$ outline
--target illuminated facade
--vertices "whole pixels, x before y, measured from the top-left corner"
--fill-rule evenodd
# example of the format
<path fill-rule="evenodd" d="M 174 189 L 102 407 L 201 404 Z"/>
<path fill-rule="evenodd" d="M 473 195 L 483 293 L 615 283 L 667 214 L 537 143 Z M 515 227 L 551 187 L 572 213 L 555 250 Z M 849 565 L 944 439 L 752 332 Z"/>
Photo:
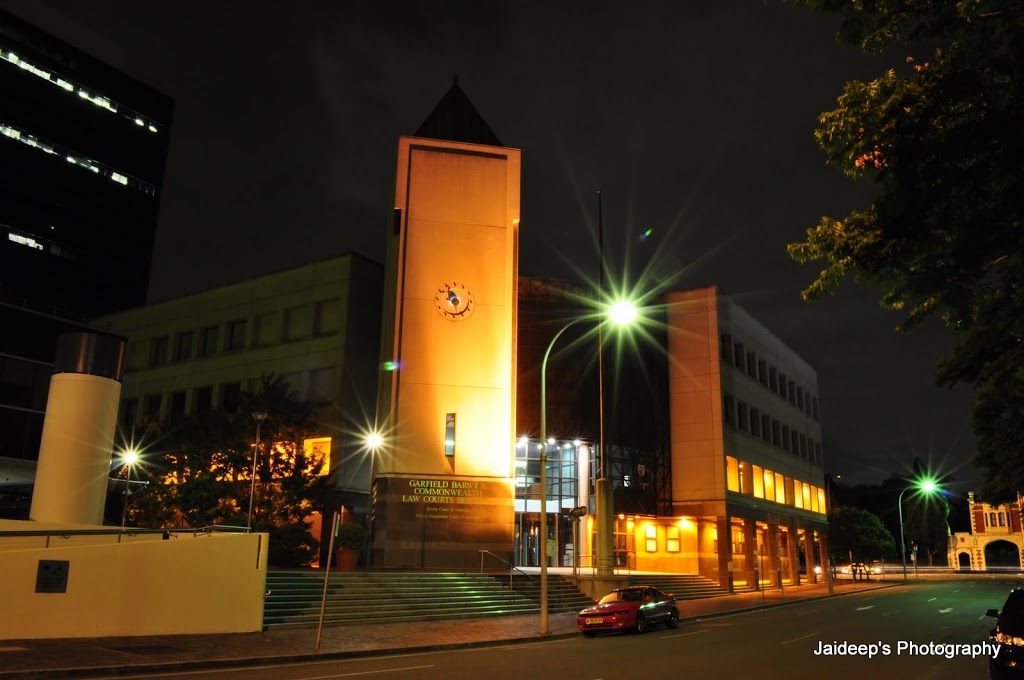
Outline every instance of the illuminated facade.
<path fill-rule="evenodd" d="M 87 318 L 145 302 L 173 108 L 173 100 L 6 12 L 0 11 L 0 153 L 3 159 L 0 187 L 0 327 L 6 329 L 0 337 L 0 456 L 34 460 L 38 452 L 50 375 L 59 333 L 92 331 Z"/>
<path fill-rule="evenodd" d="M 697 571 L 726 585 L 735 581 L 797 582 L 799 575 L 798 551 L 802 550 L 808 565 L 814 560 L 827 566 L 826 514 L 816 371 L 718 288 L 710 287 L 668 294 L 667 307 L 672 449 L 672 516 L 680 518 L 677 524 L 643 527 L 644 543 L 679 546 L 659 562 L 675 571 Z"/>
<path fill-rule="evenodd" d="M 415 136 L 399 138 L 393 219 L 387 243 L 381 363 L 393 369 L 382 374 L 378 397 L 378 422 L 388 441 L 375 458 L 372 562 L 374 566 L 452 567 L 480 565 L 480 550 L 507 556 L 513 544 L 512 463 L 516 362 L 516 296 L 519 208 L 520 151 L 500 144 L 455 83 Z"/>
<path fill-rule="evenodd" d="M 968 571 L 985 571 L 991 569 L 1020 569 L 1024 561 L 1024 530 L 1021 519 L 1021 509 L 1024 500 L 1019 493 L 1016 502 L 994 505 L 976 501 L 974 492 L 968 493 L 971 528 L 970 532 L 956 532 L 950 538 L 947 564 Z"/>

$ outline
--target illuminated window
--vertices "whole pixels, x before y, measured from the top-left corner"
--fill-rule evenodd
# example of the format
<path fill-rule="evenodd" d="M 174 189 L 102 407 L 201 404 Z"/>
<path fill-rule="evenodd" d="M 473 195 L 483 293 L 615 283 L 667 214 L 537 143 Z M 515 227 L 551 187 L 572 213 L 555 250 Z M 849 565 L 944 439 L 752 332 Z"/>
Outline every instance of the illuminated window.
<path fill-rule="evenodd" d="M 738 462 L 736 458 L 731 456 L 726 456 L 727 468 L 727 490 L 735 492 L 739 492 L 740 488 L 739 483 L 739 473 Z"/>
<path fill-rule="evenodd" d="M 677 553 L 681 551 L 680 533 L 680 528 L 674 525 L 666 527 L 666 551 L 669 552 Z"/>
<path fill-rule="evenodd" d="M 819 512 L 818 495 L 818 489 L 812 485 L 810 488 L 810 509 L 815 512 Z"/>
<path fill-rule="evenodd" d="M 753 495 L 758 498 L 765 498 L 764 478 L 764 471 L 760 466 L 754 465 L 752 469 Z"/>
<path fill-rule="evenodd" d="M 780 473 L 775 473 L 775 500 L 777 503 L 784 504 L 786 503 L 786 484 L 784 475 Z"/>
<path fill-rule="evenodd" d="M 825 499 L 825 493 L 824 489 L 819 488 L 817 489 L 818 501 L 818 505 L 819 511 L 823 514 L 827 514 L 827 509 Z"/>
<path fill-rule="evenodd" d="M 793 480 L 793 505 L 797 508 L 804 508 L 803 496 L 802 491 L 801 483 L 797 480 Z"/>
<path fill-rule="evenodd" d="M 657 526 L 649 524 L 645 528 L 645 550 L 649 553 L 653 553 L 658 551 L 657 532 Z"/>
<path fill-rule="evenodd" d="M 739 474 L 740 492 L 748 495 L 752 494 L 752 481 L 749 466 L 745 463 L 741 461 L 739 464 Z"/>
<path fill-rule="evenodd" d="M 803 503 L 802 507 L 805 509 L 810 509 L 810 485 L 807 483 L 801 483 L 801 486 Z"/>
<path fill-rule="evenodd" d="M 775 475 L 772 471 L 765 469 L 763 472 L 763 485 L 764 495 L 763 497 L 769 500 L 774 500 L 776 495 L 774 483 Z"/>
<path fill-rule="evenodd" d="M 455 433 L 456 413 L 446 413 L 445 430 L 444 451 L 446 456 L 455 456 Z"/>

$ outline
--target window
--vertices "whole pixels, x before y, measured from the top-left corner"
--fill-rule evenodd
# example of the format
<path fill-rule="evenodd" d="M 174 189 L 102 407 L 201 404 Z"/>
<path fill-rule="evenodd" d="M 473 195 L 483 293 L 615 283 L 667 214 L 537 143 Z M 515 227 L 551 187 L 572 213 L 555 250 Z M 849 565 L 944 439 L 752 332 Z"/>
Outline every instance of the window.
<path fill-rule="evenodd" d="M 751 476 L 748 465 L 742 461 L 738 463 L 739 483 L 740 493 L 750 495 L 752 492 L 752 483 Z"/>
<path fill-rule="evenodd" d="M 771 429 L 772 435 L 772 444 L 778 447 L 782 447 L 781 436 L 781 425 L 778 420 L 772 419 Z"/>
<path fill-rule="evenodd" d="M 728 456 L 726 457 L 727 467 L 727 489 L 738 493 L 740 488 L 739 483 L 739 475 L 738 460 L 734 457 Z"/>
<path fill-rule="evenodd" d="M 212 401 L 213 391 L 212 387 L 200 387 L 195 389 L 193 397 L 193 413 L 202 413 L 211 410 L 212 406 Z"/>
<path fill-rule="evenodd" d="M 241 398 L 241 382 L 224 383 L 221 387 L 221 406 L 222 410 L 228 413 L 234 413 L 239 409 Z"/>
<path fill-rule="evenodd" d="M 680 528 L 677 526 L 668 526 L 666 529 L 666 552 L 681 552 L 680 533 Z"/>
<path fill-rule="evenodd" d="M 658 551 L 657 536 L 657 526 L 649 524 L 645 528 L 645 551 L 651 553 Z"/>
<path fill-rule="evenodd" d="M 151 340 L 150 362 L 150 366 L 158 366 L 166 363 L 167 359 L 169 340 L 168 336 L 162 336 Z"/>
<path fill-rule="evenodd" d="M 819 421 L 819 417 L 818 404 L 817 397 L 812 395 L 811 400 L 811 407 L 812 409 L 811 414 L 815 421 Z"/>
<path fill-rule="evenodd" d="M 143 402 L 143 415 L 151 421 L 159 420 L 162 403 L 162 395 L 158 394 L 145 396 Z"/>
<path fill-rule="evenodd" d="M 758 361 L 758 379 L 761 384 L 768 387 L 768 373 L 767 364 L 766 360 L 762 359 Z"/>
<path fill-rule="evenodd" d="M 323 404 L 330 403 L 337 399 L 339 379 L 339 371 L 337 366 L 321 368 L 310 370 L 309 399 L 315 404 Z"/>
<path fill-rule="evenodd" d="M 757 378 L 757 362 L 755 353 L 751 351 L 746 354 L 746 369 L 749 376 L 756 380 Z"/>
<path fill-rule="evenodd" d="M 283 340 L 293 340 L 310 336 L 312 329 L 311 324 L 310 309 L 308 305 L 300 305 L 287 308 L 284 312 L 283 333 Z"/>
<path fill-rule="evenodd" d="M 758 498 L 765 498 L 765 492 L 764 483 L 765 477 L 763 468 L 753 464 L 752 469 L 753 495 Z"/>
<path fill-rule="evenodd" d="M 247 320 L 237 320 L 229 323 L 227 333 L 225 351 L 236 351 L 245 348 L 247 324 Z"/>
<path fill-rule="evenodd" d="M 761 436 L 764 441 L 771 443 L 771 419 L 769 415 L 762 413 L 761 416 Z"/>
<path fill-rule="evenodd" d="M 274 344 L 280 341 L 280 320 L 277 312 L 268 312 L 256 316 L 255 321 L 253 341 L 253 346 L 265 346 Z"/>
<path fill-rule="evenodd" d="M 775 500 L 776 496 L 776 492 L 774 483 L 775 481 L 775 473 L 767 469 L 764 469 L 763 474 L 764 498 L 768 500 Z"/>
<path fill-rule="evenodd" d="M 136 398 L 131 398 L 123 400 L 121 414 L 122 424 L 127 425 L 132 425 L 137 422 L 139 413 L 139 400 Z"/>
<path fill-rule="evenodd" d="M 797 407 L 802 411 L 806 412 L 804 395 L 804 391 L 802 386 L 797 386 L 796 391 L 796 399 Z"/>
<path fill-rule="evenodd" d="M 777 503 L 784 504 L 786 503 L 786 478 L 780 473 L 775 473 L 775 500 Z"/>
<path fill-rule="evenodd" d="M 769 389 L 773 392 L 778 392 L 778 377 L 776 369 L 774 366 L 769 368 Z"/>
<path fill-rule="evenodd" d="M 787 398 L 791 404 L 796 405 L 795 384 L 793 380 L 788 380 Z"/>
<path fill-rule="evenodd" d="M 999 512 L 997 516 L 998 518 L 998 523 L 999 527 L 1004 527 L 1006 526 L 1005 519 L 1005 515 L 1003 512 Z"/>
<path fill-rule="evenodd" d="M 726 393 L 723 397 L 723 422 L 728 425 L 735 425 L 735 399 L 730 395 Z"/>
<path fill-rule="evenodd" d="M 790 435 L 791 435 L 790 428 L 786 425 L 782 425 L 781 428 L 782 439 L 781 446 L 784 450 L 792 451 Z"/>
<path fill-rule="evenodd" d="M 340 297 L 327 300 L 319 301 L 314 304 L 313 332 L 318 335 L 338 332 L 341 328 L 342 314 Z"/>
<path fill-rule="evenodd" d="M 807 438 L 805 434 L 801 433 L 799 435 L 799 448 L 801 457 L 806 460 L 808 456 Z"/>
<path fill-rule="evenodd" d="M 721 334 L 720 339 L 720 358 L 724 361 L 730 361 L 732 354 L 732 345 L 731 336 L 728 334 Z"/>
<path fill-rule="evenodd" d="M 185 331 L 177 334 L 175 339 L 174 358 L 175 361 L 184 361 L 192 358 L 194 338 L 194 331 Z"/>
<path fill-rule="evenodd" d="M 814 462 L 819 465 L 821 465 L 823 461 L 822 460 L 822 450 L 820 442 L 815 442 L 815 450 L 814 455 L 815 457 Z"/>
<path fill-rule="evenodd" d="M 748 405 L 742 401 L 737 401 L 738 428 L 745 432 L 750 430 Z"/>
<path fill-rule="evenodd" d="M 734 365 L 742 371 L 745 371 L 745 356 L 743 344 L 737 342 L 734 346 Z"/>
<path fill-rule="evenodd" d="M 171 392 L 170 399 L 168 417 L 179 417 L 184 416 L 185 412 L 186 394 L 187 393 L 183 390 Z"/>
<path fill-rule="evenodd" d="M 778 375 L 778 393 L 783 399 L 787 399 L 787 382 L 786 375 L 780 372 Z"/>
<path fill-rule="evenodd" d="M 200 356 L 210 356 L 217 353 L 219 340 L 219 326 L 209 326 L 203 328 L 201 331 L 199 353 Z"/>
<path fill-rule="evenodd" d="M 758 409 L 754 408 L 750 408 L 750 433 L 756 437 L 761 437 L 761 415 Z"/>

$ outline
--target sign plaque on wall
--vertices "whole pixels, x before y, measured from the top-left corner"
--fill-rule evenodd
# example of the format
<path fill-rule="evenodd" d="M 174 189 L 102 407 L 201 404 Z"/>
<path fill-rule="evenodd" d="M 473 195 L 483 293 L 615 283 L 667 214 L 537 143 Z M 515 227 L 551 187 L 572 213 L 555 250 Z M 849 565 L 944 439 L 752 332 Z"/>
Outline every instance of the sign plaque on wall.
<path fill-rule="evenodd" d="M 69 569 L 69 560 L 39 560 L 35 593 L 66 593 Z"/>

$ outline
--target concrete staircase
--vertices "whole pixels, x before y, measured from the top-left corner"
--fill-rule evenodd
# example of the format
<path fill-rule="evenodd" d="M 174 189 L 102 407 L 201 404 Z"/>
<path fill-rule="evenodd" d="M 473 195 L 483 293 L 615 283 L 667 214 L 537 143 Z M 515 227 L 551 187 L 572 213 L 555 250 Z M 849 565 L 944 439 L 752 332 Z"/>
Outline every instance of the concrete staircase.
<path fill-rule="evenodd" d="M 630 583 L 638 585 L 649 585 L 671 594 L 678 600 L 696 599 L 723 596 L 729 593 L 716 582 L 698 574 L 652 574 L 646 575 L 640 574 L 630 577 Z M 735 592 L 749 592 L 754 588 L 746 586 L 738 586 L 734 588 Z"/>
<path fill-rule="evenodd" d="M 593 604 L 592 600 L 579 590 L 573 582 L 560 575 L 548 573 L 548 613 L 576 612 Z M 540 580 L 539 575 L 527 575 L 519 573 L 515 573 L 512 578 L 512 590 L 531 600 L 539 609 L 540 603 Z M 508 584 L 509 580 L 507 576 L 502 576 L 503 582 Z"/>
<path fill-rule="evenodd" d="M 507 582 L 483 573 L 399 572 L 338 572 L 330 574 L 323 622 L 331 624 L 367 624 L 408 620 L 421 621 L 517 614 L 539 612 L 539 606 L 521 594 L 508 589 Z M 324 587 L 324 574 L 316 571 L 268 571 L 264 612 L 264 629 L 318 625 Z"/>

